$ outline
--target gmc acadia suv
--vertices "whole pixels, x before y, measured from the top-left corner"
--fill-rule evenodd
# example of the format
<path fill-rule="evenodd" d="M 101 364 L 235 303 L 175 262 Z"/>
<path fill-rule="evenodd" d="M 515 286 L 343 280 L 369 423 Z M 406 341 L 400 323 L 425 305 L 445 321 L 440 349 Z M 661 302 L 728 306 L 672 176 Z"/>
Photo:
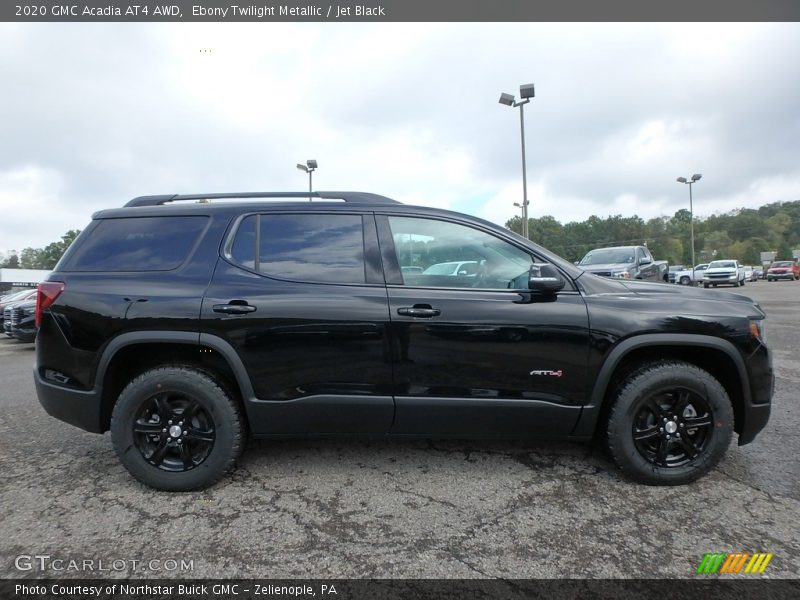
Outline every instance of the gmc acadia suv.
<path fill-rule="evenodd" d="M 99 211 L 38 290 L 35 382 L 40 402 L 51 415 L 91 432 L 109 431 L 121 463 L 142 483 L 168 491 L 207 487 L 233 467 L 247 437 L 342 434 L 458 437 L 493 436 L 604 439 L 616 464 L 633 480 L 650 484 L 683 484 L 697 479 L 721 461 L 735 430 L 740 445 L 751 442 L 768 420 L 773 384 L 771 357 L 764 340 L 764 311 L 745 296 L 594 276 L 516 234 L 485 221 L 449 211 L 405 205 L 371 193 L 312 193 L 272 193 L 173 195 L 137 197 L 123 208 Z M 470 269 L 429 269 L 445 263 L 470 264 Z"/>

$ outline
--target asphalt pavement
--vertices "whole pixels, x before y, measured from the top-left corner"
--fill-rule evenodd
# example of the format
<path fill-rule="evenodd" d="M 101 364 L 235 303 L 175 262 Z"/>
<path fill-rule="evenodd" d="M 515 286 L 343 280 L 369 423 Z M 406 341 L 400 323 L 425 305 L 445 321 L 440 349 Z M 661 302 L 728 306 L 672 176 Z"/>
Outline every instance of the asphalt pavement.
<path fill-rule="evenodd" d="M 800 577 L 800 410 L 800 282 L 757 282 L 735 291 L 758 299 L 768 314 L 768 341 L 773 351 L 777 382 L 770 423 L 753 443 L 742 447 L 732 444 L 721 467 L 696 483 L 681 487 L 649 487 L 628 482 L 601 451 L 588 445 L 558 442 L 333 439 L 252 442 L 237 471 L 207 491 L 171 495 L 144 487 L 127 474 L 113 452 L 110 437 L 86 433 L 46 415 L 36 399 L 31 373 L 34 362 L 33 345 L 0 338 L 0 577 L 294 577 L 367 578 L 692 577 L 705 552 L 773 552 L 765 577 Z"/>

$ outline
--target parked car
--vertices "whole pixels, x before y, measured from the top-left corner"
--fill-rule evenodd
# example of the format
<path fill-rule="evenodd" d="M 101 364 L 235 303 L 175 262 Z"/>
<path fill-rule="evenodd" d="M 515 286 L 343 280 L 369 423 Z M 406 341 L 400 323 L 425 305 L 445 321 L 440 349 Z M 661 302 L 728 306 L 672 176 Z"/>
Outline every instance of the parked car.
<path fill-rule="evenodd" d="M 11 304 L 22 301 L 36 298 L 36 289 L 26 289 L 24 290 L 8 294 L 0 298 L 0 323 L 4 323 L 5 317 L 5 308 Z"/>
<path fill-rule="evenodd" d="M 8 308 L 9 314 L 7 321 L 9 325 L 8 335 L 22 342 L 34 342 L 36 334 L 35 317 L 36 299 L 32 300 L 27 300 L 13 304 Z"/>
<path fill-rule="evenodd" d="M 434 264 L 428 267 L 421 272 L 425 275 L 454 276 L 469 276 L 477 274 L 479 266 L 477 261 L 453 261 Z"/>
<path fill-rule="evenodd" d="M 667 261 L 655 261 L 648 248 L 644 246 L 621 246 L 595 249 L 588 252 L 578 264 L 580 268 L 596 275 L 621 279 L 635 279 L 651 281 L 669 281 L 669 266 Z"/>
<path fill-rule="evenodd" d="M 735 431 L 740 445 L 751 442 L 768 421 L 773 385 L 772 358 L 765 341 L 763 309 L 745 296 L 594 276 L 509 230 L 480 219 L 440 209 L 404 205 L 381 196 L 353 192 L 315 193 L 311 203 L 307 193 L 210 194 L 149 196 L 132 199 L 124 208 L 99 211 L 37 290 L 35 383 L 40 403 L 50 415 L 97 434 L 108 431 L 121 463 L 138 481 L 162 490 L 190 490 L 209 486 L 234 467 L 249 435 L 256 438 L 341 434 L 453 437 L 488 436 L 605 439 L 613 461 L 631 479 L 648 484 L 677 485 L 698 479 L 723 459 Z M 413 256 L 418 265 L 475 261 L 481 266 L 476 276 L 403 273 L 401 257 Z"/>
<path fill-rule="evenodd" d="M 697 282 L 703 281 L 705 271 L 708 267 L 708 262 L 695 266 L 694 271 L 690 268 L 679 272 L 675 274 L 676 278 L 676 282 L 682 285 L 690 285 L 692 281 Z"/>
<path fill-rule="evenodd" d="M 753 266 L 754 281 L 762 280 L 765 279 L 766 274 L 764 268 L 760 266 Z"/>
<path fill-rule="evenodd" d="M 797 262 L 791 261 L 775 261 L 770 266 L 766 274 L 766 278 L 769 282 L 783 279 L 792 280 L 796 280 L 800 279 L 800 267 Z"/>
<path fill-rule="evenodd" d="M 705 289 L 711 286 L 716 287 L 719 285 L 730 285 L 737 287 L 745 285 L 745 275 L 744 268 L 735 260 L 717 260 L 711 262 L 704 273 L 703 285 Z"/>
<path fill-rule="evenodd" d="M 754 280 L 753 275 L 753 267 L 751 266 L 745 266 L 743 267 L 744 273 L 744 279 L 746 282 L 750 282 Z"/>
<path fill-rule="evenodd" d="M 676 274 L 680 271 L 682 271 L 686 269 L 685 265 L 670 265 L 668 269 L 668 279 L 669 283 L 677 283 Z"/>

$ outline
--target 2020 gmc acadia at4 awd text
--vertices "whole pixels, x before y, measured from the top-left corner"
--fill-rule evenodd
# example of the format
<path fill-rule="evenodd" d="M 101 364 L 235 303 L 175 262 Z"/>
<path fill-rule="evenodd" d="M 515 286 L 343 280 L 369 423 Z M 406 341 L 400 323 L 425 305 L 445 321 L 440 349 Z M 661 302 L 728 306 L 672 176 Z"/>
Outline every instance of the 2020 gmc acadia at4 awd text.
<path fill-rule="evenodd" d="M 773 384 L 771 357 L 764 339 L 764 311 L 746 296 L 643 282 L 612 280 L 587 273 L 530 241 L 489 222 L 449 211 L 409 206 L 370 193 L 313 193 L 266 193 L 139 197 L 122 208 L 99 211 L 38 290 L 35 382 L 40 401 L 49 414 L 93 433 L 109 431 L 121 463 L 140 481 L 163 490 L 189 490 L 208 486 L 233 467 L 247 437 L 343 434 L 470 437 L 493 436 L 604 439 L 616 464 L 632 479 L 649 484 L 682 484 L 700 477 L 720 461 L 735 431 L 740 445 L 751 442 L 768 420 Z"/>

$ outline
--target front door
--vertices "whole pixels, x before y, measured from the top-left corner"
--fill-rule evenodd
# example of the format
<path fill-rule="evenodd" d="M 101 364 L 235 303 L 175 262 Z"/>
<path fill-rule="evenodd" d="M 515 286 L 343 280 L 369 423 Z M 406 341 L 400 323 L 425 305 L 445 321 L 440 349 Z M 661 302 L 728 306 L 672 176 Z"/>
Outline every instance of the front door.
<path fill-rule="evenodd" d="M 585 377 L 589 344 L 587 311 L 584 301 L 570 283 L 553 298 L 534 297 L 527 289 L 528 273 L 534 258 L 529 251 L 493 233 L 467 224 L 431 218 L 378 215 L 378 228 L 387 280 L 391 322 L 396 410 L 393 434 L 498 435 L 566 435 L 573 429 L 585 397 Z"/>

